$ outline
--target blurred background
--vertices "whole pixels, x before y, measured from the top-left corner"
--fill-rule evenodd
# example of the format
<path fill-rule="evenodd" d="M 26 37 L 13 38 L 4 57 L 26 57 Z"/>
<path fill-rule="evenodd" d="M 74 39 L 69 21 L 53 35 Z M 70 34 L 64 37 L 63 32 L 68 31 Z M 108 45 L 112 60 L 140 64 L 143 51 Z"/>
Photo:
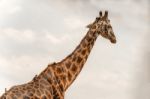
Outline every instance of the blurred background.
<path fill-rule="evenodd" d="M 94 21 L 100 10 L 104 11 L 107 10 L 109 11 L 109 18 L 113 27 L 113 29 L 117 38 L 117 44 L 112 44 L 107 40 L 100 37 L 98 38 L 89 58 L 84 67 L 82 71 L 78 77 L 66 93 L 65 99 L 150 99 L 150 32 L 150 19 L 149 0 L 0 0 L 0 95 L 3 93 L 5 88 L 9 89 L 11 86 L 25 83 L 31 80 L 35 75 L 40 73 L 48 64 L 55 61 L 56 62 L 61 60 L 71 53 L 80 42 L 88 30 L 85 26 Z"/>

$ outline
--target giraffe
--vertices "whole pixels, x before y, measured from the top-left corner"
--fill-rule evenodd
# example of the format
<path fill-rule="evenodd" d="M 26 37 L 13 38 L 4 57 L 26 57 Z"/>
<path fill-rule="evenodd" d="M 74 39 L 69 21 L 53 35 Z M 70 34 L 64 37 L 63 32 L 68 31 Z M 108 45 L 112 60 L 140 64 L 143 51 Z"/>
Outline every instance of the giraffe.
<path fill-rule="evenodd" d="M 35 76 L 32 80 L 27 83 L 24 84 L 11 87 L 9 90 L 5 90 L 5 92 L 0 98 L 1 99 L 64 99 L 65 93 L 68 88 L 74 81 L 81 71 L 91 51 L 98 36 L 100 35 L 105 38 L 109 40 L 110 40 L 111 43 L 116 43 L 116 38 L 113 31 L 112 27 L 108 18 L 108 11 L 105 11 L 104 16 L 101 10 L 98 16 L 93 23 L 90 24 L 86 27 L 89 29 L 87 33 L 80 43 L 76 48 L 74 51 L 61 61 L 59 62 L 55 62 L 48 65 L 40 74 Z"/>

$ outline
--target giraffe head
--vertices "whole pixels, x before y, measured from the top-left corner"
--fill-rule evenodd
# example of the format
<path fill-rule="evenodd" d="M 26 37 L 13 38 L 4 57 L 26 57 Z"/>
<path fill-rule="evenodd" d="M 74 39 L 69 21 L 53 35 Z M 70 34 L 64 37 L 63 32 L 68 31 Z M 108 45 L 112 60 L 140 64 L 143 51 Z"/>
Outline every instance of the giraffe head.
<path fill-rule="evenodd" d="M 104 15 L 102 15 L 102 11 L 99 12 L 99 17 L 96 18 L 96 19 L 93 23 L 88 25 L 87 28 L 91 29 L 91 30 L 96 32 L 103 37 L 110 40 L 111 43 L 116 43 L 116 38 L 113 31 L 112 27 L 110 23 L 110 20 L 108 18 L 108 10 L 107 12 L 106 10 Z"/>

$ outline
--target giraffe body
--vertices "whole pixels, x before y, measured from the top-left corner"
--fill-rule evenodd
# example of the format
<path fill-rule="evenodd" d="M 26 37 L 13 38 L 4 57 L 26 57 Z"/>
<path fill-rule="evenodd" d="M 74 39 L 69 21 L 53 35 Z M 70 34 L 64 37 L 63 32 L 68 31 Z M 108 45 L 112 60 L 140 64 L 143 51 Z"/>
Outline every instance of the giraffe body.
<path fill-rule="evenodd" d="M 35 76 L 32 81 L 28 82 L 28 83 L 16 86 L 14 86 L 7 91 L 6 90 L 4 94 L 0 99 L 65 99 L 63 98 L 64 96 L 64 92 L 61 86 L 57 80 L 54 75 L 54 72 L 52 72 L 50 67 L 53 65 L 49 65 L 39 76 Z"/>
<path fill-rule="evenodd" d="M 82 40 L 80 43 L 73 52 L 61 61 L 56 63 L 49 64 L 47 68 L 42 72 L 38 75 L 35 76 L 31 81 L 27 83 L 22 85 L 14 86 L 4 93 L 0 98 L 1 99 L 64 99 L 64 96 L 65 92 L 68 88 L 73 82 L 79 74 L 81 71 L 91 51 L 98 36 L 100 35 L 105 38 L 110 40 L 112 43 L 116 43 L 116 39 L 109 21 L 108 16 L 108 12 L 106 11 L 104 16 L 102 16 L 102 12 L 99 13 L 100 16 L 96 18 L 96 20 L 91 24 L 87 26 L 89 29 L 89 30 L 86 35 Z"/>

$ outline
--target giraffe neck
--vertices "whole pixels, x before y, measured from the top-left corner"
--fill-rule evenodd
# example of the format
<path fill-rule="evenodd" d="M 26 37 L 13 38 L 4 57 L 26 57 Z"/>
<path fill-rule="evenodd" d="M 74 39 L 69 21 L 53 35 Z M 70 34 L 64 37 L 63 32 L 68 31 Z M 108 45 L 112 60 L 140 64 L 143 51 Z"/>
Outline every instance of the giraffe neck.
<path fill-rule="evenodd" d="M 61 61 L 57 63 L 49 64 L 47 68 L 42 72 L 41 73 L 39 76 L 34 78 L 33 80 L 39 79 L 43 79 L 47 80 L 50 84 L 51 85 L 55 85 L 57 91 L 59 91 L 60 90 L 63 94 L 67 89 L 70 85 L 71 85 L 78 75 L 82 69 L 91 51 L 96 40 L 98 36 L 98 33 L 94 32 L 94 30 L 90 29 L 86 35 L 82 40 L 81 42 L 73 52 L 64 59 Z"/>
<path fill-rule="evenodd" d="M 76 78 L 82 69 L 91 51 L 98 36 L 98 33 L 97 33 L 93 31 L 89 30 L 85 37 L 83 38 L 81 42 L 74 51 L 61 62 L 61 63 L 65 64 L 62 66 L 65 66 L 66 75 L 67 79 L 67 82 L 64 89 L 66 90 L 73 82 Z"/>

